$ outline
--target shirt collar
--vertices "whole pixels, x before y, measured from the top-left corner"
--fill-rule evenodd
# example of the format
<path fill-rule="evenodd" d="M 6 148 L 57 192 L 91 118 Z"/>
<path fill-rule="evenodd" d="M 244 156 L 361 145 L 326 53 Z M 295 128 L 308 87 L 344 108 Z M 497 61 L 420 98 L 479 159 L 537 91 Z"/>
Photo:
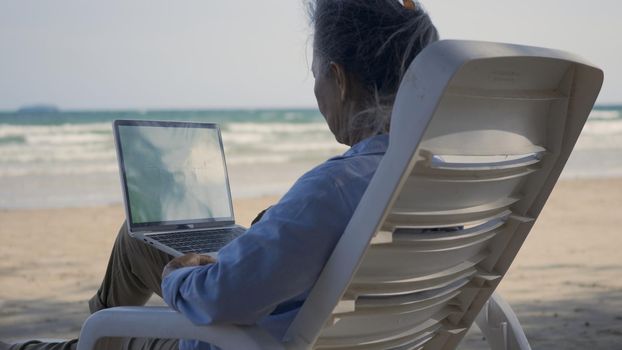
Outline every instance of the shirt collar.
<path fill-rule="evenodd" d="M 352 146 L 349 150 L 344 153 L 341 157 L 345 158 L 360 155 L 380 154 L 384 154 L 388 148 L 389 138 L 389 134 L 382 134 L 367 138 L 363 140 Z"/>

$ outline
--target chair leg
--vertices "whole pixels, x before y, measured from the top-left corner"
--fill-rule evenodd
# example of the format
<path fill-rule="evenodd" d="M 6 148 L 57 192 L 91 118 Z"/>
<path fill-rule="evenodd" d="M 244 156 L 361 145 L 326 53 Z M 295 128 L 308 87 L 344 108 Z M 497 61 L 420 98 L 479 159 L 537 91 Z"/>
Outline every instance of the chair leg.
<path fill-rule="evenodd" d="M 532 350 L 517 317 L 508 303 L 503 300 L 499 294 L 495 292 L 478 315 L 475 322 L 486 338 L 492 350 Z"/>

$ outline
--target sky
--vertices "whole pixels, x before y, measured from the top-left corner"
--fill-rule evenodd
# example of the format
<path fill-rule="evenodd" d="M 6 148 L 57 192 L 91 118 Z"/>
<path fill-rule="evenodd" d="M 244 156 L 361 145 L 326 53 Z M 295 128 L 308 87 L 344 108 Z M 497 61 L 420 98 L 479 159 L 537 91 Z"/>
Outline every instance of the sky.
<path fill-rule="evenodd" d="M 272 108 L 315 107 L 310 69 L 311 33 L 302 0 L 223 1 L 219 0 L 119 0 L 97 1 L 69 0 L 0 0 L 0 110 L 13 110 L 25 105 L 54 104 L 63 109 L 137 109 Z M 534 0 L 509 1 L 503 0 L 422 0 L 443 39 L 466 39 L 507 42 L 555 48 L 578 54 L 605 70 L 605 82 L 598 101 L 602 104 L 622 103 L 622 22 L 619 18 L 622 8 L 622 1 Z"/>

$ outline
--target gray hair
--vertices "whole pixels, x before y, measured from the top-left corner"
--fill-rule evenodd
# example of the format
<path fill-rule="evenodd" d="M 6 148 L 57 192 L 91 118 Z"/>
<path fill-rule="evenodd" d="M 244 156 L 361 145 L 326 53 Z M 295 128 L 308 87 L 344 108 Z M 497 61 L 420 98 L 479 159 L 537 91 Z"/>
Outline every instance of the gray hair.
<path fill-rule="evenodd" d="M 330 61 L 341 64 L 347 73 L 360 82 L 367 95 L 364 107 L 351 121 L 351 130 L 375 134 L 388 132 L 390 124 L 390 114 L 401 80 L 411 61 L 429 44 L 438 40 L 438 33 L 429 16 L 419 4 L 412 8 L 404 5 L 398 0 L 308 0 L 310 20 L 314 28 L 314 50 L 320 60 L 321 67 L 326 67 Z"/>

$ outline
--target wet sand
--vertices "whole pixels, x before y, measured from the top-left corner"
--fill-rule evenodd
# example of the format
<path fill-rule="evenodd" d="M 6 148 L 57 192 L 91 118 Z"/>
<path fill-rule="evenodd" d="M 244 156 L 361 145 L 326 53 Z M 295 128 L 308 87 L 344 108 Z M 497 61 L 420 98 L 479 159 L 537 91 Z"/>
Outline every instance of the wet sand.
<path fill-rule="evenodd" d="M 559 183 L 499 290 L 516 311 L 534 349 L 622 349 L 622 205 L 622 179 L 601 179 L 597 180 L 564 180 Z M 104 271 L 113 240 L 124 216 L 121 206 L 115 205 L 105 207 L 0 211 L 0 236 L 4 241 L 0 248 L 0 339 L 11 340 L 37 337 L 68 338 L 77 336 L 81 324 L 88 314 L 87 300 L 97 288 Z M 257 212 L 275 202 L 277 197 L 235 200 L 236 217 L 241 224 L 248 225 Z M 482 337 L 473 332 L 460 349 L 477 349 L 483 346 Z"/>

